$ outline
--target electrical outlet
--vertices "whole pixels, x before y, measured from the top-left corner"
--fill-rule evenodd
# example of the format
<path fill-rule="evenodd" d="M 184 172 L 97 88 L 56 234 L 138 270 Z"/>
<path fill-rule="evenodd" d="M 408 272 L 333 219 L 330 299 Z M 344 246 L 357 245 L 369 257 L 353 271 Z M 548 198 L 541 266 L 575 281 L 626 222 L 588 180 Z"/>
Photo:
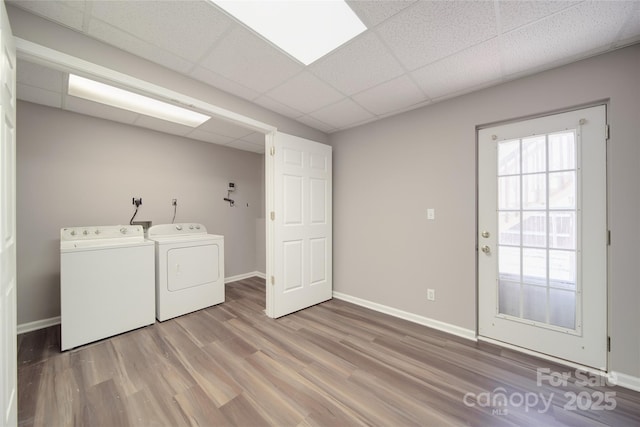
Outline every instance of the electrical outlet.
<path fill-rule="evenodd" d="M 173 198 L 175 199 L 172 199 L 172 206 L 177 206 L 177 199 Z"/>
<path fill-rule="evenodd" d="M 427 289 L 427 299 L 430 301 L 435 301 L 435 290 L 433 289 Z"/>
<path fill-rule="evenodd" d="M 132 204 L 138 207 L 142 205 L 142 198 L 137 198 L 133 197 L 132 200 Z"/>
<path fill-rule="evenodd" d="M 435 218 L 435 209 L 433 208 L 428 208 L 427 211 L 427 219 L 430 220 L 434 220 Z"/>

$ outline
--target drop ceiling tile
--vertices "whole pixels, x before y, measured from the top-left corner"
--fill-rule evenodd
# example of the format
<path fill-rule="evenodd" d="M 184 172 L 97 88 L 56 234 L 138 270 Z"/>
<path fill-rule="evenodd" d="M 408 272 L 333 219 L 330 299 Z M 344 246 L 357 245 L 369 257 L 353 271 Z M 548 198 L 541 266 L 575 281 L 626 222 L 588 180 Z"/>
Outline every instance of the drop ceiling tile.
<path fill-rule="evenodd" d="M 533 1 L 502 1 L 498 2 L 501 24 L 501 31 L 506 32 L 556 13 L 567 8 L 580 3 L 580 1 L 547 1 L 535 0 Z"/>
<path fill-rule="evenodd" d="M 295 118 L 299 117 L 303 115 L 301 112 L 279 102 L 274 100 L 268 96 L 264 95 L 255 99 L 254 102 L 259 105 L 270 110 L 288 117 Z"/>
<path fill-rule="evenodd" d="M 519 28 L 502 36 L 502 56 L 505 74 L 509 75 L 550 65 L 578 59 L 582 55 L 592 54 L 599 50 L 605 50 L 615 39 L 634 6 L 632 2 L 586 2 L 533 24 Z"/>
<path fill-rule="evenodd" d="M 206 58 L 201 61 L 199 65 L 253 90 L 262 93 L 280 84 L 303 69 L 301 64 L 295 61 L 273 46 L 248 30 L 238 25 L 231 31 L 217 44 Z"/>
<path fill-rule="evenodd" d="M 379 117 L 407 110 L 430 102 L 424 100 L 414 104 L 416 94 L 411 88 L 411 80 L 439 100 L 489 83 L 474 84 L 494 72 L 494 53 L 480 51 L 486 42 L 495 42 L 499 16 L 502 66 L 512 76 L 529 74 L 640 40 L 640 2 L 611 2 L 589 1 L 574 5 L 572 1 L 498 2 L 358 0 L 349 3 L 369 28 L 367 32 L 310 67 L 311 73 L 305 71 L 303 66 L 206 2 L 122 1 L 118 2 L 76 1 L 33 1 L 21 0 L 7 3 L 90 35 L 100 40 L 167 67 L 244 98 L 325 132 L 332 132 L 354 120 L 370 121 L 368 111 Z M 18 95 L 46 105 L 56 103 L 52 92 L 40 91 L 37 86 L 51 89 L 58 84 L 56 78 L 27 70 L 18 63 Z M 137 114 L 69 97 L 63 94 L 63 103 L 70 110 L 132 124 Z M 224 132 L 220 140 L 250 139 L 252 131 L 224 122 L 216 124 L 215 120 L 197 131 L 212 134 Z M 393 75 L 398 64 L 414 73 L 412 79 Z M 405 105 L 388 113 L 400 102 L 397 98 L 404 90 L 407 96 Z M 377 55 L 386 57 L 380 45 L 390 50 L 394 59 L 371 59 Z M 466 55 L 476 59 L 480 65 L 467 65 Z M 340 102 L 344 94 L 351 94 L 353 101 Z M 215 15 L 216 25 L 207 17 L 210 11 Z M 466 76 L 459 71 L 467 69 L 472 76 Z M 362 75 L 354 78 L 356 67 Z M 185 16 L 195 13 L 199 14 L 192 19 Z M 114 25 L 102 22 L 96 14 Z M 193 39 L 197 45 L 184 43 Z"/>
<path fill-rule="evenodd" d="M 631 40 L 640 38 L 640 2 L 636 2 L 635 7 L 635 11 L 631 13 L 631 14 L 618 39 L 621 42 L 631 41 Z"/>
<path fill-rule="evenodd" d="M 235 140 L 225 146 L 246 151 L 255 152 L 253 153 L 263 154 L 265 151 L 264 145 L 260 145 L 245 141 L 241 140 Z"/>
<path fill-rule="evenodd" d="M 374 118 L 374 116 L 359 105 L 350 99 L 345 99 L 337 103 L 329 106 L 310 114 L 313 117 L 338 129 L 346 128 Z"/>
<path fill-rule="evenodd" d="M 421 68 L 411 73 L 415 80 L 430 98 L 437 98 L 468 90 L 476 86 L 501 79 L 499 44 L 496 38 L 488 41 Z"/>
<path fill-rule="evenodd" d="M 58 92 L 54 92 L 44 89 L 20 83 L 17 83 L 16 88 L 17 99 L 56 108 L 61 108 L 62 103 L 61 94 Z"/>
<path fill-rule="evenodd" d="M 90 101 L 71 96 L 65 96 L 64 101 L 64 109 L 74 112 L 123 123 L 132 124 L 138 116 L 138 114 L 125 110 Z"/>
<path fill-rule="evenodd" d="M 347 0 L 348 4 L 355 13 L 368 28 L 372 28 L 415 2 L 417 0 L 377 0 L 373 1 L 367 0 Z"/>
<path fill-rule="evenodd" d="M 496 36 L 497 30 L 494 3 L 487 1 L 420 1 L 412 5 L 378 26 L 375 30 L 392 50 L 405 67 L 409 70 L 413 70 L 464 49 Z"/>
<path fill-rule="evenodd" d="M 250 134 L 254 132 L 254 131 L 227 121 L 213 117 L 198 127 L 197 129 L 229 137 L 233 139 L 241 138 Z"/>
<path fill-rule="evenodd" d="M 182 58 L 162 49 L 158 48 L 147 42 L 139 39 L 117 28 L 111 26 L 97 19 L 91 19 L 88 26 L 87 34 L 99 40 L 128 52 L 176 71 L 185 73 L 192 68 L 193 64 Z"/>
<path fill-rule="evenodd" d="M 67 27 L 80 31 L 82 29 L 85 3 L 78 1 L 46 1 L 38 0 L 34 1 L 26 0 L 8 1 L 7 3 L 18 7 Z"/>
<path fill-rule="evenodd" d="M 335 103 L 344 96 L 326 83 L 314 75 L 307 71 L 303 72 L 292 78 L 276 88 L 266 93 L 269 97 L 279 102 L 304 113 L 309 113 L 330 104 Z"/>
<path fill-rule="evenodd" d="M 201 67 L 197 67 L 189 74 L 194 78 L 226 92 L 249 100 L 253 100 L 261 94 L 249 88 L 243 86 L 218 74 Z"/>
<path fill-rule="evenodd" d="M 363 107 L 377 115 L 383 115 L 403 108 L 407 106 L 427 100 L 424 94 L 408 76 L 401 76 L 399 77 L 353 96 L 354 100 Z"/>
<path fill-rule="evenodd" d="M 145 1 L 121 1 L 117 2 L 109 1 L 96 1 L 92 3 L 91 15 L 139 39 L 193 62 L 197 62 L 233 23 L 231 19 L 207 1 L 162 1 L 149 0 Z"/>
<path fill-rule="evenodd" d="M 183 125 L 163 120 L 148 116 L 142 115 L 138 115 L 138 117 L 132 125 L 151 129 L 160 132 L 171 134 L 175 135 L 184 136 L 191 132 L 193 128 Z"/>
<path fill-rule="evenodd" d="M 310 66 L 310 70 L 319 77 L 347 95 L 351 95 L 374 86 L 403 74 L 404 70 L 400 64 L 379 39 L 375 33 L 368 31 L 356 38 L 346 45 L 339 48 L 335 51 Z"/>
<path fill-rule="evenodd" d="M 253 143 L 259 145 L 264 145 L 265 141 L 265 134 L 259 132 L 255 132 L 253 133 L 248 135 L 242 138 L 240 138 L 244 141 Z"/>
<path fill-rule="evenodd" d="M 63 90 L 64 76 L 63 72 L 30 62 L 19 59 L 17 61 L 17 83 L 21 83 L 61 94 Z"/>
<path fill-rule="evenodd" d="M 308 115 L 304 115 L 306 116 L 298 117 L 296 120 L 306 125 L 323 132 L 328 133 L 335 131 L 336 129 L 335 127 L 328 124 L 322 122 Z"/>
<path fill-rule="evenodd" d="M 398 109 L 386 114 L 378 116 L 378 118 L 381 118 L 395 115 L 414 110 L 434 103 L 431 99 L 426 99 L 424 100 L 414 104 L 404 106 L 403 108 Z"/>
<path fill-rule="evenodd" d="M 211 132 L 207 132 L 199 129 L 194 129 L 185 136 L 189 138 L 221 145 L 225 145 L 233 141 L 235 139 L 228 137 Z"/>

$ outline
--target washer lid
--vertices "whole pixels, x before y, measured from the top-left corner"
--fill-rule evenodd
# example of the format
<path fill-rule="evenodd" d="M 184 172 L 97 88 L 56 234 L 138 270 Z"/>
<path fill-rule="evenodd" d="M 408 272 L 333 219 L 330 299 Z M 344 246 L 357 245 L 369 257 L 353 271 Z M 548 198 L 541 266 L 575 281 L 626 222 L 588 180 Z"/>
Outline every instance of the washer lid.
<path fill-rule="evenodd" d="M 138 225 L 114 225 L 110 226 L 69 227 L 60 229 L 60 245 L 61 249 L 75 249 L 104 248 L 114 246 L 121 246 L 147 244 L 142 226 Z"/>

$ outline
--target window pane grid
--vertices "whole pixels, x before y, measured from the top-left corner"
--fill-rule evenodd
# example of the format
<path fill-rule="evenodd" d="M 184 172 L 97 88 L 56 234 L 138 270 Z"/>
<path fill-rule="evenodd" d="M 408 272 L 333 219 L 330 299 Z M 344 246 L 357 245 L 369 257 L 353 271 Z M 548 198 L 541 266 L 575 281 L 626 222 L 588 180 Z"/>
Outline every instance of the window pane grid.
<path fill-rule="evenodd" d="M 563 328 L 575 329 L 577 266 L 577 224 L 577 183 L 575 131 L 560 132 L 500 142 L 498 148 L 498 269 L 499 284 L 498 310 L 501 314 Z"/>

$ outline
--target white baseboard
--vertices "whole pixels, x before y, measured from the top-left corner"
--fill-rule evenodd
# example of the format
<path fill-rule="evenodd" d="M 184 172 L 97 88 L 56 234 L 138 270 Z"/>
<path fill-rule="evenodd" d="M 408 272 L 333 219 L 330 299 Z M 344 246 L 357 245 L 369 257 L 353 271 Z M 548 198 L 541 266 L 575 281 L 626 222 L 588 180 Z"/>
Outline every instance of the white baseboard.
<path fill-rule="evenodd" d="M 342 300 L 367 308 L 415 323 L 435 329 L 473 341 L 477 341 L 476 332 L 468 329 L 429 318 L 411 313 L 391 307 L 334 291 L 332 297 Z"/>
<path fill-rule="evenodd" d="M 342 300 L 383 313 L 429 327 L 473 341 L 478 341 L 475 331 L 463 328 L 443 322 L 432 319 L 352 296 L 337 292 L 333 292 L 333 297 Z M 640 377 L 637 377 L 615 371 L 608 372 L 608 378 L 617 385 L 625 388 L 640 392 Z M 25 323 L 17 325 L 17 335 L 22 334 L 60 324 L 61 320 L 59 315 L 51 318 Z M 562 360 L 543 355 L 517 347 L 506 345 L 503 343 L 497 343 L 493 340 L 485 338 L 480 338 L 484 341 L 491 342 L 522 352 L 544 358 L 550 359 L 556 362 L 575 367 L 579 367 L 591 371 L 591 369 Z M 261 272 L 256 271 L 225 278 L 225 283 L 229 283 L 256 276 L 264 279 L 267 276 Z"/>
<path fill-rule="evenodd" d="M 246 273 L 233 276 L 226 277 L 225 280 L 225 284 L 227 283 L 231 283 L 237 281 L 242 280 L 253 277 L 259 277 L 264 279 L 266 277 L 265 274 L 257 271 L 253 271 L 253 272 Z"/>
<path fill-rule="evenodd" d="M 636 391 L 640 392 L 640 378 L 625 374 L 614 371 L 611 371 L 608 376 L 611 382 L 619 386 Z"/>
<path fill-rule="evenodd" d="M 470 340 L 475 341 L 479 339 L 517 351 L 568 366 L 581 369 L 596 374 L 605 374 L 601 371 L 535 352 L 507 344 L 483 337 L 477 337 L 475 331 L 463 328 L 443 322 L 428 318 L 356 297 L 337 292 L 333 292 L 333 297 L 342 300 L 383 313 L 429 327 Z M 606 374 L 611 383 L 629 389 L 640 392 L 640 378 L 630 375 L 612 371 Z"/>
<path fill-rule="evenodd" d="M 34 331 L 56 325 L 60 324 L 61 320 L 60 316 L 52 317 L 53 318 L 39 320 L 25 323 L 17 325 L 17 334 L 21 334 Z M 225 283 L 229 283 L 241 280 L 252 277 L 258 277 L 265 278 L 265 274 L 257 271 L 252 272 L 239 275 L 227 277 L 225 279 Z"/>
<path fill-rule="evenodd" d="M 17 335 L 21 334 L 34 331 L 56 325 L 60 324 L 61 320 L 60 316 L 29 322 L 17 325 Z"/>

